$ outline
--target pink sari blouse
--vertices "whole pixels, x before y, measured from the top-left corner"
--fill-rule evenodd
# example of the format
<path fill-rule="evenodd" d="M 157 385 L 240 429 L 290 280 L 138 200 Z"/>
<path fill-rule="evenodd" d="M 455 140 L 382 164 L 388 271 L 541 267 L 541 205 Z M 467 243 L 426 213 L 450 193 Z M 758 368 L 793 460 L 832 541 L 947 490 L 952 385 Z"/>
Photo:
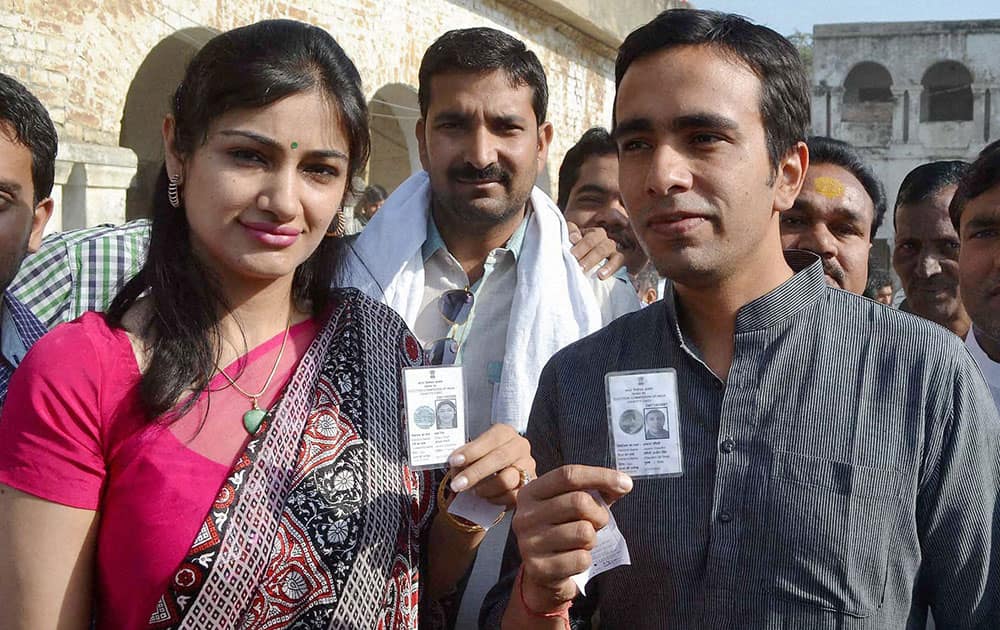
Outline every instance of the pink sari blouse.
<path fill-rule="evenodd" d="M 102 314 L 88 312 L 73 322 L 59 326 L 36 343 L 12 378 L 0 425 L 0 483 L 58 504 L 98 511 L 97 572 L 97 628 L 129 629 L 146 627 L 154 607 L 179 563 L 183 560 L 219 490 L 249 437 L 242 425 L 242 413 L 251 407 L 247 398 L 235 391 L 221 375 L 217 375 L 189 413 L 169 426 L 149 421 L 141 409 L 138 386 L 140 375 L 126 332 L 108 327 Z M 279 395 L 319 329 L 312 318 L 292 327 L 273 383 L 258 404 L 268 408 Z M 225 370 L 248 391 L 257 391 L 266 380 L 281 344 L 281 334 L 250 351 Z"/>

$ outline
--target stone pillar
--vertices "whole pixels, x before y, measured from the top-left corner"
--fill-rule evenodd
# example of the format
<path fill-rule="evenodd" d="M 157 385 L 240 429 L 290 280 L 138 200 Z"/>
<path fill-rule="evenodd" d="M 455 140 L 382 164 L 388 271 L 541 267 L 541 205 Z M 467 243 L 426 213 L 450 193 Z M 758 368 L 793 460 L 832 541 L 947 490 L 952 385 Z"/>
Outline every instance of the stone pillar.
<path fill-rule="evenodd" d="M 988 87 L 988 96 L 987 103 L 990 107 L 984 108 L 987 112 L 986 121 L 985 121 L 988 126 L 986 130 L 988 132 L 985 139 L 987 143 L 997 139 L 1000 134 L 1000 84 L 995 84 Z"/>
<path fill-rule="evenodd" d="M 850 142 L 850 138 L 844 138 L 841 128 L 843 104 L 845 89 L 840 85 L 829 87 L 830 100 L 829 98 L 830 106 L 829 116 L 830 122 L 830 137 Z M 824 127 L 826 126 L 824 120 Z"/>
<path fill-rule="evenodd" d="M 137 157 L 131 149 L 90 144 L 62 141 L 56 158 L 54 195 L 55 207 L 53 216 L 47 227 L 47 232 L 75 229 L 106 223 L 123 223 L 126 216 L 126 193 L 136 173 Z"/>
<path fill-rule="evenodd" d="M 986 128 L 985 93 L 990 86 L 988 84 L 974 83 L 971 86 L 973 97 L 973 122 L 974 132 L 970 142 L 974 146 L 979 145 L 984 143 L 984 132 Z"/>
<path fill-rule="evenodd" d="M 907 100 L 912 104 L 913 92 L 912 86 L 892 86 L 890 89 L 893 96 L 894 104 L 893 110 L 891 144 L 904 144 L 911 138 L 914 128 L 912 115 L 908 115 L 907 108 Z"/>
<path fill-rule="evenodd" d="M 829 102 L 829 88 L 824 84 L 812 86 L 811 95 L 811 135 L 818 135 L 825 136 L 830 134 L 827 128 L 827 122 Z"/>
<path fill-rule="evenodd" d="M 909 143 L 921 143 L 920 132 L 921 124 L 921 109 L 922 105 L 924 88 L 922 84 L 906 86 L 909 93 Z"/>

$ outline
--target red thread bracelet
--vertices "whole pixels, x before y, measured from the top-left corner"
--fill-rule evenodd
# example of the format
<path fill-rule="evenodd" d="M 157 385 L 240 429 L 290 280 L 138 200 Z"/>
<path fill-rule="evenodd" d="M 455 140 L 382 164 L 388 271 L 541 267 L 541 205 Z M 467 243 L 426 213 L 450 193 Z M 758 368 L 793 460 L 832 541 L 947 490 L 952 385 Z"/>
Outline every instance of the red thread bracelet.
<path fill-rule="evenodd" d="M 529 607 L 525 599 L 523 589 L 523 576 L 524 568 L 521 564 L 516 580 L 516 589 L 519 595 L 522 607 L 531 617 L 550 619 L 558 618 L 564 621 L 565 630 L 571 630 L 569 615 L 569 611 L 572 605 L 572 601 L 565 602 L 557 609 L 553 611 L 544 613 L 535 611 Z"/>

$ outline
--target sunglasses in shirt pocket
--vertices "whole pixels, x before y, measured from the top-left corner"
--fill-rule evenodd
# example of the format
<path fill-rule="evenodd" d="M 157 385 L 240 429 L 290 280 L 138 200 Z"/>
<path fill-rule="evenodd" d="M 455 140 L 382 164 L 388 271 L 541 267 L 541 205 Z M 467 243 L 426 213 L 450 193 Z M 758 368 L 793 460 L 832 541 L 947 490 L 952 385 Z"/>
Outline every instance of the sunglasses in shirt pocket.
<path fill-rule="evenodd" d="M 789 452 L 774 452 L 768 491 L 769 555 L 774 571 L 773 587 L 776 596 L 858 618 L 870 617 L 881 607 L 886 586 L 890 544 L 895 530 L 903 525 L 902 470 L 861 466 Z"/>

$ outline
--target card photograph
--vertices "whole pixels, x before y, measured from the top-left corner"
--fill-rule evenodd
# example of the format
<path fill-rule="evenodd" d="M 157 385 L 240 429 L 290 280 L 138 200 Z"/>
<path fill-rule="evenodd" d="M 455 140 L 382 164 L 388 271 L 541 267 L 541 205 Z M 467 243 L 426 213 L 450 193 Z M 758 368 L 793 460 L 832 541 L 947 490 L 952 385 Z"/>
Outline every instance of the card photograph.
<path fill-rule="evenodd" d="M 633 435 L 639 432 L 643 427 L 643 421 L 637 409 L 627 409 L 619 416 L 619 427 L 625 434 Z"/>
<path fill-rule="evenodd" d="M 435 412 L 436 424 L 437 429 L 453 429 L 457 427 L 457 407 L 455 399 L 441 399 L 436 401 L 436 408 Z"/>
<path fill-rule="evenodd" d="M 669 426 L 667 422 L 667 417 L 668 411 L 666 407 L 653 407 L 644 410 L 644 421 L 645 437 L 647 440 L 670 439 Z"/>

